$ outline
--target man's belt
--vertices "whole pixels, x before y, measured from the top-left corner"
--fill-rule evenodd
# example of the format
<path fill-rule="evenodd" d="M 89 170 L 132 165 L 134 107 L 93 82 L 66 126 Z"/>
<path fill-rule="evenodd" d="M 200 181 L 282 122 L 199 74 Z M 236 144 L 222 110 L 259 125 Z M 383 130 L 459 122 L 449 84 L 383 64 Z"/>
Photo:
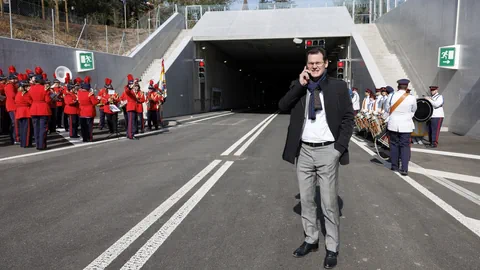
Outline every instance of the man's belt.
<path fill-rule="evenodd" d="M 318 143 L 314 143 L 306 142 L 302 141 L 302 143 L 307 145 L 311 147 L 320 147 L 329 145 L 335 142 L 333 141 Z"/>

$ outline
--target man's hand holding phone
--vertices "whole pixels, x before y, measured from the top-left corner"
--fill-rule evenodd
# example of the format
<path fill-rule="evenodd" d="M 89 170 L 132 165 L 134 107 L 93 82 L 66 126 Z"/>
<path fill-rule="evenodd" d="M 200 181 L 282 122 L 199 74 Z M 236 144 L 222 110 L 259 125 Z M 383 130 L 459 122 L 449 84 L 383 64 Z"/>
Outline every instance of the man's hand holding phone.
<path fill-rule="evenodd" d="M 304 69 L 302 72 L 299 77 L 299 81 L 302 86 L 303 86 L 307 85 L 309 80 L 310 80 L 310 72 L 305 66 Z"/>

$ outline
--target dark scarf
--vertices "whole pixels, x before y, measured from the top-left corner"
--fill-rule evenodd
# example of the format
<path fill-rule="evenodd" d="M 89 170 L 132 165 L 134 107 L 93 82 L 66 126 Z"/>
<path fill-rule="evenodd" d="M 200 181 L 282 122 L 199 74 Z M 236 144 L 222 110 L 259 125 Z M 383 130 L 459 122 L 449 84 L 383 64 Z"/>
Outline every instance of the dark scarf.
<path fill-rule="evenodd" d="M 327 71 L 326 73 L 326 69 L 320 78 L 320 79 L 315 82 L 316 81 L 310 80 L 309 81 L 307 87 L 307 88 L 310 93 L 308 108 L 308 119 L 315 120 L 316 118 L 316 111 L 319 110 L 323 110 L 321 100 L 319 95 L 321 90 L 320 83 L 326 79 Z"/>

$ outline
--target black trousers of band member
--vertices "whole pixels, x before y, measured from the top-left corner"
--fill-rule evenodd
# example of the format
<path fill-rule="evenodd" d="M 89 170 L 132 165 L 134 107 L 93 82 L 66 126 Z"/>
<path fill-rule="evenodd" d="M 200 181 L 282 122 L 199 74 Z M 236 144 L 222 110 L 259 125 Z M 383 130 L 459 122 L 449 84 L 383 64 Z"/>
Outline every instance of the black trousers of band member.
<path fill-rule="evenodd" d="M 57 120 L 56 119 L 57 109 L 56 107 L 54 108 L 50 108 L 52 113 L 49 117 L 48 124 L 48 129 L 52 134 L 52 132 L 56 132 L 56 124 Z"/>
<path fill-rule="evenodd" d="M 42 150 L 47 148 L 47 140 L 48 120 L 49 116 L 32 116 L 32 119 L 34 131 L 34 135 L 36 146 L 37 149 Z"/>
<path fill-rule="evenodd" d="M 438 140 L 444 117 L 437 117 L 435 118 L 431 118 L 428 122 L 427 120 L 428 133 L 429 137 L 429 141 L 432 146 L 438 146 Z"/>
<path fill-rule="evenodd" d="M 144 133 L 145 125 L 145 123 L 144 119 L 143 112 L 137 112 L 137 117 L 138 117 L 137 121 L 137 125 L 138 125 L 137 129 L 135 133 L 136 134 L 140 133 Z"/>
<path fill-rule="evenodd" d="M 118 132 L 118 113 L 105 113 L 107 119 L 107 123 L 109 130 L 109 132 L 113 134 Z"/>
<path fill-rule="evenodd" d="M 9 118 L 5 105 L 1 105 L 3 106 L 0 106 L 0 134 L 7 134 L 9 129 L 9 123 L 8 118 Z"/>
<path fill-rule="evenodd" d="M 408 173 L 408 164 L 411 156 L 410 151 L 411 133 L 402 133 L 398 132 L 388 131 L 389 135 L 390 147 L 391 169 L 395 170 L 399 170 L 399 159 L 401 159 L 402 166 L 401 170 Z"/>
<path fill-rule="evenodd" d="M 127 138 L 132 139 L 136 133 L 137 129 L 137 113 L 134 111 L 129 111 L 128 114 L 127 135 Z"/>
<path fill-rule="evenodd" d="M 100 119 L 99 124 L 99 128 L 103 129 L 105 126 L 105 120 L 106 114 L 104 112 L 103 107 L 105 106 L 103 106 L 99 108 Z"/>
<path fill-rule="evenodd" d="M 69 130 L 69 116 L 68 114 L 64 112 L 63 115 L 63 122 L 65 130 L 66 131 L 68 132 Z"/>
<path fill-rule="evenodd" d="M 58 106 L 56 109 L 56 126 L 57 128 L 61 128 L 62 126 L 62 118 L 63 116 L 63 121 L 66 128 L 65 122 L 64 111 L 64 107 L 62 106 Z"/>
<path fill-rule="evenodd" d="M 157 110 L 153 111 L 149 111 L 147 112 L 147 116 L 148 128 L 150 129 L 152 128 L 152 124 L 154 125 L 156 130 L 158 129 L 158 120 L 157 116 L 158 116 Z"/>
<path fill-rule="evenodd" d="M 93 142 L 93 125 L 94 119 L 92 118 L 88 118 L 82 117 L 80 118 L 81 134 L 82 134 L 83 142 Z"/>
<path fill-rule="evenodd" d="M 125 122 L 124 123 L 126 124 L 124 124 L 127 131 L 128 133 L 128 124 L 129 122 L 128 117 L 128 113 L 126 109 L 126 106 L 125 106 L 121 108 L 123 109 L 122 110 Z"/>
<path fill-rule="evenodd" d="M 70 138 L 78 138 L 78 132 L 79 118 L 78 114 L 69 114 L 68 117 L 68 124 L 65 128 L 69 130 L 69 134 Z"/>
<path fill-rule="evenodd" d="M 8 112 L 8 115 L 9 113 L 11 123 L 9 131 L 10 138 L 11 144 L 15 144 L 14 143 L 19 141 L 19 139 L 17 135 L 18 133 L 18 129 L 17 131 L 18 126 L 17 122 L 15 119 L 15 111 Z"/>
<path fill-rule="evenodd" d="M 22 148 L 26 148 L 31 146 L 32 144 L 33 136 L 32 123 L 32 119 L 30 118 L 22 118 L 17 120 L 18 126 L 19 137 L 20 141 L 20 145 Z"/>

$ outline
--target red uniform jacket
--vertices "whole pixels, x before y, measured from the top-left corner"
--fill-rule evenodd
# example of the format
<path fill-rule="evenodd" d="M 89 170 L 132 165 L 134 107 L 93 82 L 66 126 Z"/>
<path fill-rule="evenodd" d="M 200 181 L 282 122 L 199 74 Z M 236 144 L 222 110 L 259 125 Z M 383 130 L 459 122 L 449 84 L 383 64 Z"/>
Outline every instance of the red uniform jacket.
<path fill-rule="evenodd" d="M 7 112 L 11 112 L 16 110 L 15 102 L 15 98 L 17 93 L 17 86 L 11 83 L 7 83 L 5 87 L 6 103 L 6 108 Z"/>
<path fill-rule="evenodd" d="M 109 104 L 110 106 L 109 100 L 111 96 L 113 100 L 113 104 L 117 106 L 121 99 L 116 92 L 114 95 L 111 95 L 107 93 L 102 98 L 102 103 L 104 103 L 105 104 L 104 109 L 104 113 L 109 114 L 113 114 L 113 113 L 110 109 Z"/>
<path fill-rule="evenodd" d="M 32 104 L 30 108 L 30 112 L 31 116 L 49 116 L 51 115 L 51 111 L 49 105 L 51 101 L 50 92 L 45 90 L 45 86 L 38 84 L 31 86 L 29 93 L 32 98 Z"/>
<path fill-rule="evenodd" d="M 80 106 L 80 117 L 85 117 L 92 118 L 96 116 L 96 110 L 95 105 L 99 103 L 99 101 L 94 95 L 90 95 L 90 91 L 82 89 L 78 91 L 78 99 Z"/>
<path fill-rule="evenodd" d="M 143 104 L 146 100 L 145 95 L 143 91 L 139 90 L 136 94 L 137 98 L 136 112 L 138 113 L 142 113 L 143 111 Z"/>
<path fill-rule="evenodd" d="M 15 119 L 27 118 L 31 118 L 30 111 L 30 107 L 32 103 L 32 98 L 29 93 L 30 92 L 26 92 L 24 95 L 23 92 L 18 92 L 15 98 L 16 108 Z"/>
<path fill-rule="evenodd" d="M 64 113 L 71 115 L 78 115 L 80 112 L 80 110 L 77 95 L 74 93 L 70 92 L 66 92 L 64 95 L 64 100 L 65 104 Z"/>
<path fill-rule="evenodd" d="M 56 104 L 57 107 L 63 107 L 64 105 L 64 88 L 62 87 L 55 87 L 54 90 L 57 95 Z"/>
<path fill-rule="evenodd" d="M 5 84 L 1 83 L 0 84 L 0 95 L 5 96 Z M 0 101 L 0 106 L 5 106 L 6 102 L 6 100 L 2 100 L 4 101 Z"/>
<path fill-rule="evenodd" d="M 125 86 L 124 93 L 124 95 L 122 95 L 123 100 L 127 100 L 126 108 L 127 112 L 134 111 L 136 111 L 137 101 L 136 95 L 135 95 L 134 91 L 128 88 L 128 86 Z"/>
<path fill-rule="evenodd" d="M 147 96 L 148 103 L 147 104 L 147 110 L 150 111 L 154 111 L 158 110 L 160 102 L 162 97 L 158 93 L 154 91 L 150 91 Z"/>

